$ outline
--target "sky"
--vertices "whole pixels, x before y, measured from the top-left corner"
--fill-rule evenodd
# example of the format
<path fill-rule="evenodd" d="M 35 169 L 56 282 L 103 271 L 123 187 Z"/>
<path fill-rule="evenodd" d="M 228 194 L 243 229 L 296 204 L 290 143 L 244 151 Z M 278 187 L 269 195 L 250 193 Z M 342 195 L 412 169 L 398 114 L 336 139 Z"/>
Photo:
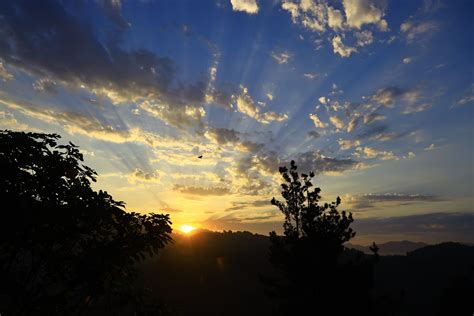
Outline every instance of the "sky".
<path fill-rule="evenodd" d="M 473 23 L 474 1 L 352 0 L 182 0 L 144 0 L 8 1 L 0 2 L 0 129 L 56 133 L 79 146 L 85 157 L 85 164 L 95 169 L 99 175 L 94 187 L 106 190 L 117 200 L 125 201 L 128 211 L 170 213 L 174 228 L 184 224 L 211 230 L 245 230 L 266 235 L 271 230 L 282 231 L 283 216 L 269 201 L 280 196 L 278 167 L 295 160 L 301 172 L 315 171 L 314 185 L 321 187 L 324 202 L 341 196 L 340 210 L 352 211 L 355 219 L 356 241 L 363 244 L 405 239 L 428 242 L 451 240 L 474 242 L 473 141 L 474 132 Z"/>

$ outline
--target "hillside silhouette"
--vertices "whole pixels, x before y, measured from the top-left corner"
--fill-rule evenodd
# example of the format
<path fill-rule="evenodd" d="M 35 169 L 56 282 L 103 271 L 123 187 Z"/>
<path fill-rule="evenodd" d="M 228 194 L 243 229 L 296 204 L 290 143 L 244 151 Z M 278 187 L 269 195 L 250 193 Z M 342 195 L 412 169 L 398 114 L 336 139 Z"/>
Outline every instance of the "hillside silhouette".
<path fill-rule="evenodd" d="M 151 290 L 157 298 L 161 298 L 177 315 L 274 315 L 276 306 L 266 295 L 260 280 L 260 275 L 275 272 L 268 261 L 268 248 L 271 243 L 269 237 L 248 232 L 222 232 L 200 231 L 190 236 L 178 234 L 173 235 L 175 243 L 167 246 L 156 258 L 143 262 L 140 266 L 141 275 L 140 282 Z M 443 243 L 423 247 L 405 255 L 381 256 L 375 268 L 375 286 L 374 291 L 378 296 L 379 311 L 385 311 L 387 315 L 465 315 L 461 312 L 456 313 L 457 307 L 472 311 L 472 304 L 474 277 L 474 247 L 456 243 Z M 355 249 L 347 249 L 346 256 L 369 256 Z M 444 311 L 443 306 L 450 306 L 448 312 Z M 449 296 L 459 292 L 461 296 L 453 297 Z"/>
<path fill-rule="evenodd" d="M 379 255 L 404 255 L 410 252 L 423 247 L 428 246 L 428 244 L 420 242 L 413 242 L 405 240 L 401 241 L 390 241 L 385 243 L 377 244 L 379 248 Z M 364 246 L 353 244 L 349 242 L 345 244 L 346 247 L 356 249 L 368 254 L 372 253 L 369 246 Z"/>

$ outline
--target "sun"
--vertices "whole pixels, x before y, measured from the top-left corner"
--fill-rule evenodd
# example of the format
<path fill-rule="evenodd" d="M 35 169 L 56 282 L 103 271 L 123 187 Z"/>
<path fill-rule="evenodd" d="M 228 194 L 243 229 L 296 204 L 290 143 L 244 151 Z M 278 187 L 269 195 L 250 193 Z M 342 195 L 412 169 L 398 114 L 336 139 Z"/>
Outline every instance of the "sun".
<path fill-rule="evenodd" d="M 194 227 L 190 225 L 185 224 L 180 227 L 180 229 L 183 233 L 187 234 L 193 231 L 194 229 L 195 231 L 195 227 Z"/>

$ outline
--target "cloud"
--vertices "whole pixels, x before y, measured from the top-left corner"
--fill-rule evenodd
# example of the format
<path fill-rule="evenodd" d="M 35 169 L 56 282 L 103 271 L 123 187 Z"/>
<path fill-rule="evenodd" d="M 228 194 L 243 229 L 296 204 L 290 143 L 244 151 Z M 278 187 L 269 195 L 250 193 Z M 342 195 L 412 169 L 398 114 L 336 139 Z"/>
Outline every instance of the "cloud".
<path fill-rule="evenodd" d="M 374 122 L 384 120 L 387 118 L 383 115 L 374 112 L 372 113 L 371 113 L 364 115 L 363 122 L 364 120 L 364 124 L 368 125 Z"/>
<path fill-rule="evenodd" d="M 248 89 L 241 85 L 241 91 L 240 95 L 232 97 L 236 105 L 237 110 L 241 113 L 253 118 L 259 122 L 265 124 L 272 122 L 280 122 L 284 121 L 288 119 L 288 114 L 278 114 L 274 112 L 261 112 L 261 108 L 256 105 L 254 101 L 248 93 Z"/>
<path fill-rule="evenodd" d="M 256 0 L 230 0 L 232 7 L 234 11 L 238 11 L 245 12 L 249 14 L 254 14 L 258 13 L 259 9 L 258 5 Z"/>
<path fill-rule="evenodd" d="M 221 128 L 217 128 L 209 127 L 205 133 L 205 137 L 209 139 L 215 143 L 222 146 L 233 146 L 234 149 L 244 152 L 256 152 L 260 150 L 264 147 L 264 144 L 243 140 L 240 138 L 241 133 L 233 129 Z"/>
<path fill-rule="evenodd" d="M 316 114 L 311 113 L 310 115 L 309 113 L 309 117 L 313 122 L 315 126 L 315 127 L 320 128 L 325 128 L 327 127 L 327 123 L 323 123 Z"/>
<path fill-rule="evenodd" d="M 161 103 L 157 100 L 153 99 L 149 99 L 142 102 L 138 105 L 140 109 L 152 116 L 158 118 L 167 124 L 178 128 L 182 128 L 188 126 L 195 126 L 202 130 L 204 126 L 202 120 L 206 114 L 204 107 L 200 106 L 191 106 L 185 105 L 180 108 L 173 107 L 171 104 Z"/>
<path fill-rule="evenodd" d="M 115 143 L 138 142 L 152 147 L 165 146 L 171 146 L 175 147 L 181 144 L 174 138 L 159 136 L 142 130 L 138 128 L 129 128 L 124 125 L 116 125 L 104 123 L 97 118 L 93 116 L 70 111 L 64 111 L 39 105 L 24 101 L 14 100 L 9 100 L 4 94 L 0 93 L 0 104 L 17 111 L 32 118 L 40 120 L 44 122 L 58 124 L 67 132 L 71 134 L 80 134 L 92 138 Z"/>
<path fill-rule="evenodd" d="M 357 219 L 354 221 L 353 228 L 357 232 L 358 236 L 364 236 L 368 244 L 373 241 L 380 242 L 407 239 L 432 243 L 436 243 L 445 242 L 449 240 L 453 241 L 473 243 L 474 239 L 474 234 L 472 228 L 474 224 L 474 214 L 470 213 L 431 213 L 427 214 L 405 216 L 377 218 Z"/>
<path fill-rule="evenodd" d="M 342 57 L 348 57 L 353 53 L 357 52 L 357 48 L 347 46 L 343 44 L 342 39 L 340 35 L 337 35 L 333 37 L 332 41 L 333 51 L 338 54 Z"/>
<path fill-rule="evenodd" d="M 338 129 L 344 129 L 345 126 L 344 122 L 340 117 L 336 116 L 331 116 L 329 119 L 332 124 Z"/>
<path fill-rule="evenodd" d="M 279 167 L 284 166 L 289 166 L 290 159 L 281 159 L 276 152 L 271 151 L 269 152 L 260 152 L 252 156 L 243 157 L 237 161 L 237 165 L 233 169 L 230 177 L 234 179 L 232 184 L 237 187 L 236 191 L 241 194 L 254 195 L 267 195 L 274 194 L 276 185 L 279 178 L 278 173 Z M 306 172 L 313 171 L 317 174 L 325 173 L 328 174 L 339 174 L 349 170 L 360 169 L 364 165 L 358 161 L 348 158 L 329 157 L 318 151 L 307 151 L 309 152 L 298 153 L 290 157 L 297 162 L 299 170 Z M 264 177 L 271 177 L 271 182 L 266 182 L 270 179 Z"/>
<path fill-rule="evenodd" d="M 353 147 L 361 146 L 359 145 L 361 144 L 360 140 L 354 139 L 356 140 L 348 140 L 340 139 L 337 141 L 342 151 L 343 150 L 347 150 L 352 148 Z"/>
<path fill-rule="evenodd" d="M 363 30 L 365 31 L 357 32 L 355 34 L 357 41 L 357 46 L 363 47 L 362 46 L 370 45 L 373 41 L 374 40 L 372 32 L 367 30 Z"/>
<path fill-rule="evenodd" d="M 438 196 L 433 195 L 413 194 L 389 193 L 378 193 L 376 194 L 371 193 L 367 194 L 359 195 L 351 197 L 349 201 L 355 209 L 364 209 L 373 208 L 380 204 L 387 203 L 395 203 L 404 205 L 409 204 L 420 202 L 437 202 L 446 201 L 446 199 Z"/>
<path fill-rule="evenodd" d="M 464 97 L 457 102 L 458 105 L 463 106 L 470 103 L 474 102 L 474 95 L 471 95 Z"/>
<path fill-rule="evenodd" d="M 358 125 L 361 118 L 359 117 L 353 117 L 349 122 L 347 128 L 347 132 L 351 133 L 352 132 L 355 130 Z"/>
<path fill-rule="evenodd" d="M 240 142 L 239 132 L 235 131 L 234 129 L 220 128 L 210 128 L 206 133 L 205 135 L 210 139 L 216 142 L 217 144 L 222 145 L 235 144 Z"/>
<path fill-rule="evenodd" d="M 188 123 L 193 124 L 197 121 L 189 119 L 191 108 L 195 108 L 194 118 L 202 112 L 202 104 L 207 103 L 209 93 L 216 104 L 229 108 L 230 96 L 223 91 L 209 91 L 209 83 L 213 81 L 212 74 L 200 76 L 195 82 L 189 83 L 178 79 L 177 67 L 171 59 L 161 56 L 147 49 L 125 49 L 122 41 L 123 29 L 113 33 L 105 33 L 104 38 L 99 38 L 97 31 L 73 14 L 66 6 L 67 2 L 46 1 L 34 2 L 9 2 L 2 6 L 3 18 L 0 27 L 0 59 L 3 64 L 37 78 L 48 78 L 48 81 L 37 81 L 35 86 L 38 91 L 52 91 L 54 82 L 58 88 L 63 87 L 75 92 L 85 89 L 99 97 L 105 97 L 114 104 L 127 103 L 141 103 L 145 99 L 155 107 L 155 115 L 176 126 Z M 98 3 L 111 16 L 119 17 L 121 2 L 117 0 L 103 0 Z M 177 124 L 182 117 L 186 123 Z M 4 80 L 9 76 L 1 75 Z"/>
<path fill-rule="evenodd" d="M 250 231 L 268 235 L 268 232 L 281 229 L 283 219 L 279 212 L 275 210 L 269 211 L 260 211 L 250 216 L 247 213 L 235 212 L 223 215 L 213 215 L 203 221 L 200 226 L 215 230 L 223 230 L 244 231 Z"/>
<path fill-rule="evenodd" d="M 57 94 L 58 92 L 58 88 L 56 82 L 48 78 L 42 78 L 33 83 L 33 89 L 38 92 L 50 94 Z"/>
<path fill-rule="evenodd" d="M 313 73 L 304 73 L 303 76 L 308 79 L 311 80 L 315 79 L 317 76 L 317 74 Z"/>
<path fill-rule="evenodd" d="M 419 23 L 418 24 L 411 21 L 408 21 L 401 24 L 400 29 L 402 33 L 406 36 L 406 40 L 410 43 L 423 36 L 423 38 L 427 38 L 426 36 L 431 34 L 435 32 L 438 28 L 438 24 L 432 21 L 427 21 Z"/>
<path fill-rule="evenodd" d="M 410 114 L 422 112 L 432 107 L 432 104 L 427 103 L 423 103 L 423 104 L 409 105 L 404 109 L 402 113 L 405 114 Z"/>
<path fill-rule="evenodd" d="M 327 103 L 327 99 L 323 96 L 322 96 L 317 100 L 322 104 L 326 104 Z"/>
<path fill-rule="evenodd" d="M 328 1 L 321 1 L 305 0 L 301 1 L 283 0 L 281 5 L 283 10 L 289 13 L 293 23 L 300 25 L 304 28 L 313 32 L 322 33 L 330 33 L 332 38 L 331 43 L 335 54 L 339 54 L 342 57 L 348 57 L 353 53 L 357 52 L 356 48 L 343 43 L 346 34 L 356 31 L 353 37 L 357 39 L 356 46 L 364 46 L 373 43 L 373 35 L 372 31 L 360 29 L 366 25 L 375 25 L 380 31 L 388 31 L 388 23 L 383 19 L 384 13 L 384 7 L 380 1 L 370 0 L 343 0 L 344 15 L 341 10 L 332 7 L 328 5 Z M 322 40 L 317 41 L 318 49 L 321 47 Z"/>
<path fill-rule="evenodd" d="M 147 172 L 139 168 L 137 168 L 128 176 L 129 181 L 133 183 L 137 181 L 155 182 L 159 182 L 159 175 L 155 172 Z"/>
<path fill-rule="evenodd" d="M 428 146 L 429 147 L 424 148 L 425 151 L 429 151 L 434 150 L 438 148 L 435 144 L 434 145 L 433 143 Z"/>
<path fill-rule="evenodd" d="M 411 57 L 406 57 L 402 59 L 402 62 L 405 64 L 410 64 L 412 62 L 413 58 Z"/>
<path fill-rule="evenodd" d="M 271 101 L 275 98 L 274 97 L 272 93 L 267 93 L 266 95 L 269 100 Z"/>
<path fill-rule="evenodd" d="M 289 60 L 292 56 L 287 52 L 271 52 L 271 57 L 279 64 L 287 64 Z"/>
<path fill-rule="evenodd" d="M 100 6 L 103 10 L 107 17 L 118 27 L 122 29 L 127 29 L 130 25 L 124 18 L 122 15 L 121 11 L 121 7 L 122 5 L 121 0 L 97 0 Z"/>
<path fill-rule="evenodd" d="M 329 6 L 328 6 L 327 10 L 328 18 L 328 26 L 334 30 L 342 30 L 344 27 L 344 18 L 340 10 L 335 9 Z"/>
<path fill-rule="evenodd" d="M 291 16 L 293 23 L 300 24 L 304 27 L 312 31 L 317 32 L 324 32 L 327 24 L 326 16 L 327 4 L 325 3 L 319 3 L 312 1 L 302 1 L 299 3 L 287 0 L 282 1 L 282 9 L 289 12 Z"/>
<path fill-rule="evenodd" d="M 345 12 L 347 19 L 347 25 L 354 28 L 359 29 L 366 24 L 376 24 L 382 31 L 386 31 L 388 26 L 386 21 L 382 19 L 384 15 L 383 8 L 379 5 L 384 2 L 372 0 L 343 0 L 343 4 Z"/>
<path fill-rule="evenodd" d="M 421 91 L 415 88 L 413 89 L 403 89 L 395 86 L 391 87 L 382 88 L 376 91 L 376 93 L 371 97 L 374 101 L 386 107 L 393 107 L 396 101 L 402 100 L 410 104 L 417 102 L 421 97 Z"/>
<path fill-rule="evenodd" d="M 354 169 L 360 169 L 363 165 L 358 161 L 356 161 L 350 158 L 345 158 L 329 157 L 318 151 L 310 151 L 308 152 L 304 152 L 296 155 L 295 160 L 298 166 L 299 170 L 306 172 L 312 171 L 316 174 L 325 173 L 331 173 L 335 174 Z M 285 165 L 289 165 L 289 162 L 282 164 Z"/>
<path fill-rule="evenodd" d="M 377 149 L 370 147 L 366 146 L 364 147 L 357 147 L 357 153 L 369 159 L 378 158 L 382 160 L 397 160 L 400 158 L 396 156 L 395 156 L 393 152 L 391 151 L 380 151 Z"/>
<path fill-rule="evenodd" d="M 28 127 L 28 125 L 18 122 L 16 118 L 15 118 L 13 114 L 5 111 L 0 111 L 0 130 L 6 129 L 20 131 L 30 130 L 31 131 L 32 129 Z"/>
<path fill-rule="evenodd" d="M 246 152 L 253 153 L 260 151 L 265 145 L 261 143 L 257 143 L 249 141 L 242 141 L 242 142 L 238 144 L 236 149 Z"/>
<path fill-rule="evenodd" d="M 308 138 L 312 139 L 316 139 L 320 137 L 321 137 L 320 133 L 319 133 L 316 131 L 309 131 L 307 134 Z"/>
<path fill-rule="evenodd" d="M 270 197 L 269 199 L 256 200 L 252 201 L 235 201 L 231 202 L 232 206 L 224 210 L 227 211 L 234 211 L 251 208 L 256 208 L 266 206 L 271 206 L 270 199 L 271 201 Z"/>
<path fill-rule="evenodd" d="M 223 187 L 208 187 L 192 186 L 178 185 L 178 184 L 173 187 L 174 191 L 178 191 L 182 193 L 191 195 L 208 196 L 216 195 L 217 196 L 227 195 L 231 194 L 229 188 Z"/>
<path fill-rule="evenodd" d="M 13 79 L 14 77 L 5 67 L 2 61 L 0 59 L 0 79 L 5 82 Z"/>

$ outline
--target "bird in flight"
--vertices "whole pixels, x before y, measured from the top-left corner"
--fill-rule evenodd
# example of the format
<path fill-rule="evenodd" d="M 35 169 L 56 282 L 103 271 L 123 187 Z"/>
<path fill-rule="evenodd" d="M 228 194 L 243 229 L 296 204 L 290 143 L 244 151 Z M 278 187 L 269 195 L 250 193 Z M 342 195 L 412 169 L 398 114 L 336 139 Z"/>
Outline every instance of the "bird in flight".
<path fill-rule="evenodd" d="M 197 157 L 200 159 L 202 159 L 203 155 L 201 155 Z"/>

